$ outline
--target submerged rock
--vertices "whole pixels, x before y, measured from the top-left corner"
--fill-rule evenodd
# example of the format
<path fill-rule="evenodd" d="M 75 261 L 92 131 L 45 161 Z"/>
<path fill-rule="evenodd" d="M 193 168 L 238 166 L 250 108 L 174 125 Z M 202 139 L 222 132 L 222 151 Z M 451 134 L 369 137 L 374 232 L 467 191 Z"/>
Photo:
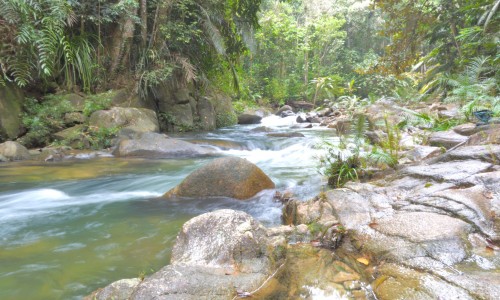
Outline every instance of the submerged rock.
<path fill-rule="evenodd" d="M 250 198 L 259 192 L 265 189 L 271 189 L 275 187 L 272 181 L 260 168 L 244 159 L 235 157 L 218 158 L 192 173 L 180 184 L 165 194 L 165 197 L 228 197 L 242 200 Z"/>
<path fill-rule="evenodd" d="M 120 157 L 135 157 L 158 158 L 196 157 L 209 155 L 211 152 L 207 149 L 197 145 L 184 141 L 170 138 L 165 135 L 156 133 L 143 133 L 136 139 L 122 139 L 113 152 L 113 155 Z"/>
<path fill-rule="evenodd" d="M 296 132 L 291 132 L 287 133 L 268 133 L 267 136 L 272 137 L 283 137 L 287 138 L 298 137 L 305 137 L 302 133 Z"/>

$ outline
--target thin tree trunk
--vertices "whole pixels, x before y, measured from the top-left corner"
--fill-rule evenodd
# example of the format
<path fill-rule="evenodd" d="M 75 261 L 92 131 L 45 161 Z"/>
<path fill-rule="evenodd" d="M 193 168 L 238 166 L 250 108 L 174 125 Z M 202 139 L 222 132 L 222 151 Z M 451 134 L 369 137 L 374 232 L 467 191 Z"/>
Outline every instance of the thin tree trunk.
<path fill-rule="evenodd" d="M 147 0 L 140 0 L 141 28 L 141 45 L 143 49 L 145 49 L 147 45 L 147 33 L 148 28 L 147 23 L 148 19 L 147 18 Z"/>

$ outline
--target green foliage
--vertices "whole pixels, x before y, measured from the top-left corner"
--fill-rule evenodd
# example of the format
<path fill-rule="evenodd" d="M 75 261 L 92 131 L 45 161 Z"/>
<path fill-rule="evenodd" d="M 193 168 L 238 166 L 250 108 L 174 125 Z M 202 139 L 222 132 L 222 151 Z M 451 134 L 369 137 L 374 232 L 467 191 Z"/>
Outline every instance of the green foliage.
<path fill-rule="evenodd" d="M 217 113 L 216 116 L 216 126 L 217 128 L 221 128 L 225 127 L 232 126 L 238 123 L 237 115 L 235 113 L 231 112 L 228 112 L 224 113 Z"/>
<path fill-rule="evenodd" d="M 355 151 L 351 153 L 342 152 L 339 148 L 330 143 L 326 142 L 324 146 L 326 148 L 327 154 L 320 158 L 320 173 L 328 178 L 328 185 L 334 188 L 343 187 L 348 181 L 354 181 L 359 179 L 359 174 L 363 169 L 364 163 L 363 159 L 360 155 L 359 151 Z"/>
<path fill-rule="evenodd" d="M 41 102 L 33 98 L 26 99 L 22 121 L 23 126 L 25 127 L 27 131 L 26 135 L 22 137 L 22 143 L 28 147 L 34 147 L 48 145 L 52 140 L 52 134 L 61 130 L 64 129 L 64 114 L 73 110 L 69 101 L 61 101 L 60 97 L 56 96 L 48 96 Z"/>
<path fill-rule="evenodd" d="M 325 97 L 341 96 L 345 93 L 352 95 L 356 90 L 353 79 L 358 76 L 356 69 L 361 66 L 375 63 L 378 56 L 375 50 L 380 44 L 375 34 L 378 20 L 368 8 L 350 0 L 340 3 L 323 1 L 319 7 L 316 2 L 306 1 L 294 1 L 294 2 L 271 0 L 265 3 L 261 17 L 261 27 L 256 33 L 257 46 L 250 57 L 245 61 L 244 68 L 250 76 L 242 78 L 247 82 L 250 90 L 258 93 L 271 103 L 279 105 L 291 99 L 308 98 L 313 102 Z M 353 28 L 364 29 L 355 31 Z"/>
<path fill-rule="evenodd" d="M 318 96 L 325 96 L 320 93 L 322 92 L 329 96 L 327 97 L 332 97 L 339 96 L 344 94 L 345 90 L 342 86 L 343 80 L 340 76 L 336 75 L 324 77 L 318 77 L 311 80 L 310 84 L 313 88 L 314 92 L 313 98 L 313 102 L 315 105 Z"/>
<path fill-rule="evenodd" d="M 5 80 L 13 81 L 18 85 L 24 88 L 28 83 L 38 80 L 62 80 L 69 88 L 80 83 L 85 91 L 89 91 L 94 79 L 92 72 L 94 50 L 88 36 L 71 36 L 67 30 L 75 23 L 76 17 L 68 1 L 58 0 L 35 0 L 31 1 L 5 0 L 0 6 L 0 41 L 2 45 L 0 49 L 0 76 Z"/>
<path fill-rule="evenodd" d="M 462 112 L 467 120 L 470 120 L 473 111 L 484 109 L 498 110 L 498 106 L 500 102 L 500 98 L 498 95 L 498 85 L 496 77 L 488 77 L 492 73 L 497 73 L 492 65 L 490 65 L 491 61 L 490 57 L 476 57 L 468 64 L 463 72 L 456 75 L 452 75 L 446 76 L 442 79 L 442 83 L 450 90 L 445 100 L 447 102 L 454 102 L 462 105 Z"/>
<path fill-rule="evenodd" d="M 94 112 L 100 110 L 104 110 L 110 108 L 112 104 L 112 99 L 115 93 L 111 91 L 103 93 L 94 95 L 92 95 L 88 96 L 85 100 L 83 111 L 84 116 L 89 116 Z"/>
<path fill-rule="evenodd" d="M 96 150 L 109 148 L 113 146 L 113 139 L 117 137 L 118 132 L 120 131 L 120 127 L 115 127 L 107 128 L 103 127 L 97 128 L 89 127 L 85 133 L 84 131 L 84 135 L 90 144 L 90 148 Z"/>
<path fill-rule="evenodd" d="M 234 109 L 237 114 L 240 114 L 249 109 L 256 108 L 257 108 L 257 106 L 255 102 L 251 101 L 246 101 L 240 100 L 232 103 Z"/>
<path fill-rule="evenodd" d="M 385 129 L 384 127 L 384 135 L 380 136 L 380 140 L 379 145 L 374 147 L 371 152 L 367 157 L 378 166 L 384 166 L 386 165 L 393 168 L 398 164 L 400 148 L 401 134 L 398 126 L 390 123 L 389 118 L 385 115 L 384 120 Z"/>

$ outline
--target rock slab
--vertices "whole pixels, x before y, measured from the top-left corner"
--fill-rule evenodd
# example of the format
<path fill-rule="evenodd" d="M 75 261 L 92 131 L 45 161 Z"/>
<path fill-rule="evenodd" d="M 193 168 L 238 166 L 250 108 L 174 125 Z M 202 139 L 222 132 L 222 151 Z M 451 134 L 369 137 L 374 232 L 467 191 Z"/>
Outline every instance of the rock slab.
<path fill-rule="evenodd" d="M 185 141 L 170 138 L 165 135 L 156 133 L 144 133 L 135 139 L 122 139 L 113 151 L 113 155 L 120 157 L 134 157 L 157 158 L 195 157 L 206 156 L 212 152 L 207 149 L 202 147 Z"/>

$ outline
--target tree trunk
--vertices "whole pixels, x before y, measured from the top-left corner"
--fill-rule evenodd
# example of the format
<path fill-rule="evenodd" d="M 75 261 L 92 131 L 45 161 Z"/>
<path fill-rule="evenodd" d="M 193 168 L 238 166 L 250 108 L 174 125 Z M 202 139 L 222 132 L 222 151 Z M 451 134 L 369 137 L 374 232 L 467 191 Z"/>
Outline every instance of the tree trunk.
<path fill-rule="evenodd" d="M 129 9 L 129 12 L 122 16 L 120 20 L 118 28 L 115 31 L 113 35 L 113 40 L 111 48 L 111 63 L 110 72 L 111 76 L 114 76 L 123 60 L 123 57 L 129 55 L 130 46 L 130 42 L 133 38 L 135 26 L 134 25 L 133 19 L 137 14 L 137 9 L 133 7 Z"/>
<path fill-rule="evenodd" d="M 148 30 L 147 21 L 148 23 L 147 14 L 147 0 L 140 0 L 141 21 L 141 45 L 144 50 L 147 46 L 147 28 Z"/>

